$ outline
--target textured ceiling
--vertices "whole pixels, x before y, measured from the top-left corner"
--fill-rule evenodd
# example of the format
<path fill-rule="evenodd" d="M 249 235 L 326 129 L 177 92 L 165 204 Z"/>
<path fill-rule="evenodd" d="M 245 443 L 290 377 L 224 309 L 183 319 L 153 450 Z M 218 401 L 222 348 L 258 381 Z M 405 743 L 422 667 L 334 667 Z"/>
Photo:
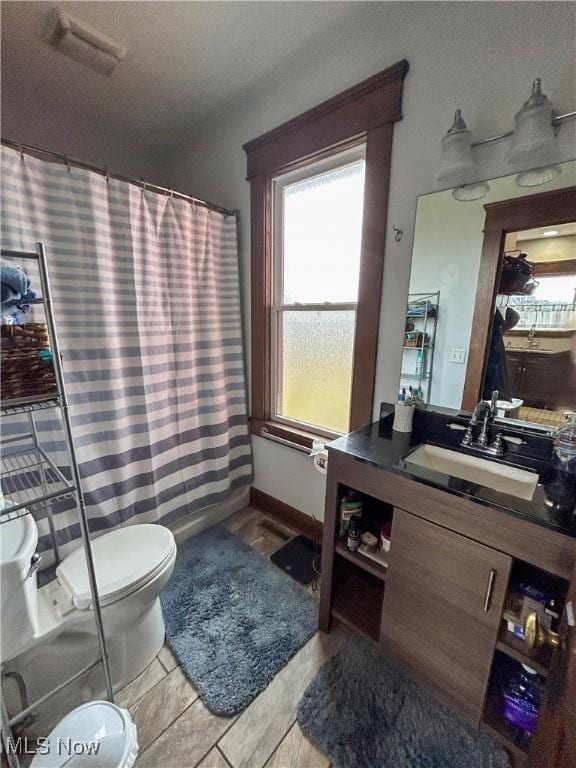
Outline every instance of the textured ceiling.
<path fill-rule="evenodd" d="M 135 2 L 63 2 L 58 5 L 126 46 L 129 52 L 110 77 L 99 74 L 57 52 L 45 42 L 48 19 L 55 5 L 49 2 L 2 2 L 2 95 L 4 109 L 9 111 L 11 99 L 26 103 L 32 121 L 34 109 L 59 110 L 63 120 L 72 113 L 80 124 L 88 120 L 98 121 L 106 130 L 126 137 L 159 153 L 173 149 L 212 116 L 248 97 L 280 69 L 311 49 L 325 35 L 343 26 L 358 4 L 350 2 Z"/>

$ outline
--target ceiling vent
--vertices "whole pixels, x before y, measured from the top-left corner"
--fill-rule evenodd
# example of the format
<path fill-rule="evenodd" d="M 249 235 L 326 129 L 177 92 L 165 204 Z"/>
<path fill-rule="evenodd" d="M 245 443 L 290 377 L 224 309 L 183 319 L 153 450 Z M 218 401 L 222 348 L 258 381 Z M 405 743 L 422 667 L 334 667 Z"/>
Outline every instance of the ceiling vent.
<path fill-rule="evenodd" d="M 126 55 L 126 49 L 111 38 L 78 19 L 57 8 L 55 16 L 56 24 L 50 39 L 50 44 L 63 54 L 83 64 L 96 72 L 109 75 Z"/>

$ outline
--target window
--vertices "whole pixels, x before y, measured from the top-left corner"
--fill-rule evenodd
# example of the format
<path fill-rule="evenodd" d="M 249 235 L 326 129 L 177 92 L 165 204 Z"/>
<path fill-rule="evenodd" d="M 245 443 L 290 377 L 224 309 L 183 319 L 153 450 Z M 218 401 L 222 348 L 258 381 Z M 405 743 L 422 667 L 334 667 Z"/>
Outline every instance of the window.
<path fill-rule="evenodd" d="M 275 178 L 273 182 L 273 274 L 271 384 L 272 419 L 328 435 L 348 432 L 349 422 L 355 328 L 359 281 L 365 168 L 364 146 L 350 152 L 340 153 L 326 160 Z"/>
<path fill-rule="evenodd" d="M 530 296 L 522 297 L 515 297 L 510 305 L 520 315 L 515 330 L 535 328 L 534 330 L 543 328 L 550 329 L 567 330 L 576 327 L 576 274 L 566 274 L 564 275 L 549 275 L 538 276 L 536 289 Z"/>
<path fill-rule="evenodd" d="M 393 124 L 401 118 L 402 87 L 409 65 L 404 60 L 244 145 L 251 198 L 251 420 L 253 434 L 308 449 L 316 436 L 329 436 L 357 429 L 372 421 L 380 306 L 385 246 Z"/>

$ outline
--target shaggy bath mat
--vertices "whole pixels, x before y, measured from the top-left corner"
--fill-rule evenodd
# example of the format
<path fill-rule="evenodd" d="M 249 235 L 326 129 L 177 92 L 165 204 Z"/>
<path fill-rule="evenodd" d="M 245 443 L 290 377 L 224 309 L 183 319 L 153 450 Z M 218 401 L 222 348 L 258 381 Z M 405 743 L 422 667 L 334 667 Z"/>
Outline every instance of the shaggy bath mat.
<path fill-rule="evenodd" d="M 368 641 L 354 639 L 343 642 L 334 656 L 324 666 L 308 687 L 298 707 L 298 721 L 303 731 L 329 758 L 335 768 L 509 768 L 510 763 L 505 752 L 496 742 L 466 725 L 399 671 L 390 665 L 376 652 Z"/>
<path fill-rule="evenodd" d="M 318 605 L 312 596 L 240 539 L 221 526 L 216 526 L 180 544 L 173 574 L 161 597 L 168 644 L 209 710 L 217 715 L 233 715 L 242 711 L 269 683 L 278 672 L 317 630 Z"/>

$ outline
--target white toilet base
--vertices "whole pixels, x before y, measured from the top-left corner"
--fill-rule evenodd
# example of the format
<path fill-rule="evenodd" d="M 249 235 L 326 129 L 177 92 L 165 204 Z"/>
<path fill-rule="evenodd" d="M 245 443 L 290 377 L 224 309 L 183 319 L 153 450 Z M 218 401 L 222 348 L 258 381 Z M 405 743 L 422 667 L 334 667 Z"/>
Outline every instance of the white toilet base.
<path fill-rule="evenodd" d="M 116 691 L 123 687 L 137 676 L 150 664 L 160 651 L 163 646 L 165 637 L 165 628 L 159 598 L 156 598 L 150 606 L 132 625 L 110 637 L 107 637 L 107 647 L 109 656 L 114 689 Z"/>
<path fill-rule="evenodd" d="M 114 692 L 118 691 L 141 673 L 155 658 L 164 644 L 165 631 L 159 598 L 155 598 L 149 606 L 126 606 L 127 614 L 133 608 L 133 616 L 124 616 L 126 622 L 107 621 L 107 613 L 113 606 L 104 609 L 103 617 Z M 95 659 L 98 653 L 97 639 L 95 634 L 84 631 L 66 631 L 48 642 L 39 644 L 7 664 L 6 671 L 14 670 L 24 677 L 30 702 L 36 700 Z M 29 736 L 44 736 L 74 707 L 93 699 L 103 698 L 106 694 L 102 667 L 98 666 L 55 696 L 38 709 L 38 717 L 26 731 Z M 21 709 L 16 686 L 9 683 L 3 687 L 7 705 L 11 714 Z"/>

